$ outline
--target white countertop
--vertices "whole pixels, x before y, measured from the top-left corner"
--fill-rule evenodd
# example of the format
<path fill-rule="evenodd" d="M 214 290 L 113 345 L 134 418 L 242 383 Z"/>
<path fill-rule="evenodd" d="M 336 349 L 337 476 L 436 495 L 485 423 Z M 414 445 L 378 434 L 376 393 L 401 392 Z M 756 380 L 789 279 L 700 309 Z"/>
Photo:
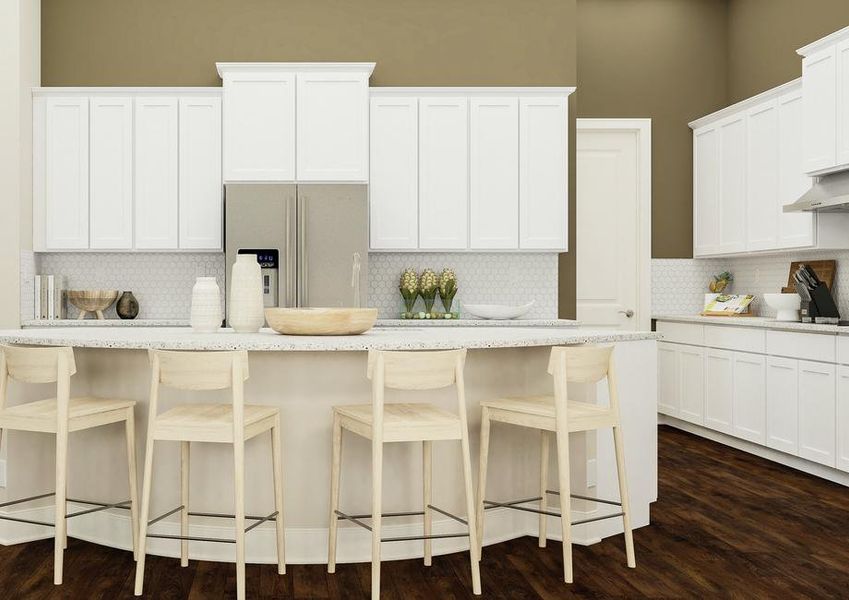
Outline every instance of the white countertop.
<path fill-rule="evenodd" d="M 358 336 L 283 336 L 266 328 L 255 334 L 242 334 L 225 329 L 209 334 L 196 333 L 188 328 L 151 327 L 111 328 L 55 327 L 39 329 L 0 330 L 0 343 L 50 345 L 65 345 L 74 347 L 134 349 L 235 350 L 262 351 L 363 351 L 372 349 L 391 350 L 414 350 L 464 348 L 474 349 L 524 347 L 590 343 L 605 343 L 651 339 L 657 339 L 657 334 L 650 332 L 630 332 L 572 327 L 467 327 L 437 328 L 424 326 L 396 328 L 389 327 L 377 328 Z"/>
<path fill-rule="evenodd" d="M 752 327 L 791 331 L 801 331 L 815 333 L 830 333 L 849 334 L 849 327 L 843 326 L 810 323 L 777 321 L 773 318 L 765 317 L 709 317 L 698 315 L 656 315 L 651 318 L 659 321 L 722 325 L 741 327 Z"/>
<path fill-rule="evenodd" d="M 375 327 L 555 327 L 576 327 L 581 324 L 575 320 L 551 318 L 553 319 L 521 319 L 499 320 L 471 319 L 379 319 Z M 27 320 L 22 323 L 22 327 L 27 328 L 62 327 L 189 327 L 189 319 L 137 319 L 133 320 L 113 319 L 86 319 L 82 320 L 72 319 L 62 319 L 60 320 Z"/>
<path fill-rule="evenodd" d="M 188 319 L 124 319 L 108 318 L 106 319 L 56 319 L 50 320 L 46 319 L 30 320 L 22 321 L 22 328 L 69 327 L 187 327 L 191 324 Z"/>

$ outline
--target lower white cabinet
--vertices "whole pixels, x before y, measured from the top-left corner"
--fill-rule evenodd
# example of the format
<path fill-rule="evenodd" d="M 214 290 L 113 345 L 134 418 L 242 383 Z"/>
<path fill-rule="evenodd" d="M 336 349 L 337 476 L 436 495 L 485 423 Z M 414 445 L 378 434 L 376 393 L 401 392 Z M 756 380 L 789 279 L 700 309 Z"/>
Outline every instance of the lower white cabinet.
<path fill-rule="evenodd" d="M 767 446 L 774 449 L 793 454 L 798 453 L 798 416 L 799 394 L 798 360 L 779 357 L 768 357 L 767 362 L 766 387 L 767 393 Z"/>
<path fill-rule="evenodd" d="M 661 342 L 657 343 L 658 361 L 658 412 L 675 417 L 679 416 L 680 410 L 680 397 L 678 391 L 678 350 L 675 344 Z"/>
<path fill-rule="evenodd" d="M 836 466 L 836 429 L 835 425 L 836 407 L 836 366 L 832 364 L 804 361 L 799 361 L 799 456 L 829 466 Z"/>
<path fill-rule="evenodd" d="M 849 367 L 845 366 L 839 366 L 837 374 L 837 446 L 836 467 L 845 471 L 849 471 Z"/>
<path fill-rule="evenodd" d="M 732 420 L 733 416 L 733 351 L 708 348 L 705 352 L 705 406 L 704 425 L 710 428 L 728 434 L 733 434 Z"/>
<path fill-rule="evenodd" d="M 704 348 L 693 346 L 681 346 L 678 351 L 678 388 L 680 399 L 680 409 L 679 418 L 697 424 L 704 424 L 704 417 L 705 381 L 704 375 L 705 363 L 705 353 Z"/>
<path fill-rule="evenodd" d="M 735 352 L 733 356 L 733 435 L 757 443 L 764 444 L 766 440 L 766 396 L 765 383 L 766 361 L 763 355 Z"/>

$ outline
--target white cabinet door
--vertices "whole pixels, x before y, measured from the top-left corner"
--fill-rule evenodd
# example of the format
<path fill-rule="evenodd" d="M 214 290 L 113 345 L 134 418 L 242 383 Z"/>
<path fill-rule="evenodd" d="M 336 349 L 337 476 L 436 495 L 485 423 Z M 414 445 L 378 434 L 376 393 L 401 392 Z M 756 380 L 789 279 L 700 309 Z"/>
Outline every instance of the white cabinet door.
<path fill-rule="evenodd" d="M 69 98 L 51 97 L 46 100 L 43 165 L 44 179 L 43 187 L 46 249 L 83 249 L 89 247 L 89 110 L 88 99 L 77 97 Z"/>
<path fill-rule="evenodd" d="M 806 173 L 813 173 L 825 170 L 834 166 L 836 162 L 836 54 L 834 46 L 810 55 L 803 59 L 803 111 L 804 133 L 803 143 L 804 161 L 804 169 Z"/>
<path fill-rule="evenodd" d="M 733 396 L 734 392 L 733 379 L 733 352 L 708 348 L 705 352 L 705 409 L 704 426 L 728 434 L 732 434 L 733 428 Z"/>
<path fill-rule="evenodd" d="M 771 448 L 792 454 L 798 454 L 798 409 L 799 395 L 798 360 L 775 357 L 768 357 L 767 362 L 766 387 L 767 409 L 766 444 Z"/>
<path fill-rule="evenodd" d="M 746 247 L 746 125 L 746 115 L 731 116 L 718 124 L 719 140 L 719 253 L 745 252 Z"/>
<path fill-rule="evenodd" d="M 837 45 L 835 50 L 836 70 L 836 84 L 837 88 L 836 99 L 836 165 L 849 165 L 849 41 L 844 41 Z"/>
<path fill-rule="evenodd" d="M 845 471 L 849 471 L 849 367 L 845 366 L 839 366 L 837 376 L 837 395 L 837 448 L 836 467 Z"/>
<path fill-rule="evenodd" d="M 419 247 L 426 249 L 466 249 L 468 244 L 468 99 L 464 97 L 426 97 L 419 100 Z"/>
<path fill-rule="evenodd" d="M 701 256 L 719 253 L 719 135 L 717 129 L 713 126 L 694 130 L 693 166 L 694 234 L 694 256 Z"/>
<path fill-rule="evenodd" d="M 368 120 L 369 112 L 368 75 L 364 73 L 344 73 L 306 72 L 297 74 L 297 177 L 299 181 L 323 181 L 368 182 L 369 127 Z"/>
<path fill-rule="evenodd" d="M 89 202 L 90 228 L 90 248 L 105 249 L 128 249 L 132 248 L 133 174 L 133 103 L 130 97 L 95 97 L 90 99 L 90 162 L 89 166 L 90 190 Z"/>
<path fill-rule="evenodd" d="M 418 247 L 418 99 L 406 97 L 375 97 L 371 99 L 370 122 L 369 196 L 370 200 L 370 248 L 375 249 L 414 249 Z"/>
<path fill-rule="evenodd" d="M 680 346 L 678 353 L 678 380 L 680 403 L 679 418 L 700 425 L 704 424 L 705 379 L 704 375 L 705 353 L 704 348 L 693 346 Z"/>
<path fill-rule="evenodd" d="M 519 131 L 518 98 L 470 98 L 470 247 L 474 249 L 516 249 L 519 243 Z"/>
<path fill-rule="evenodd" d="M 746 205 L 747 249 L 752 251 L 773 249 L 777 247 L 779 209 L 777 208 L 779 164 L 779 142 L 778 107 L 776 99 L 750 109 L 747 114 L 748 128 L 748 142 L 746 146 L 747 184 Z"/>
<path fill-rule="evenodd" d="M 223 78 L 224 120 L 224 181 L 295 181 L 295 73 L 269 72 L 265 73 L 226 73 Z"/>
<path fill-rule="evenodd" d="M 765 426 L 766 416 L 765 373 L 765 356 L 735 352 L 733 358 L 733 435 L 760 444 L 765 444 L 766 440 Z"/>
<path fill-rule="evenodd" d="M 779 163 L 777 175 L 778 185 L 778 247 L 785 248 L 807 247 L 815 245 L 815 214 L 811 212 L 783 213 L 783 206 L 794 202 L 812 186 L 812 179 L 806 175 L 803 165 L 802 141 L 803 137 L 802 104 L 802 90 L 797 90 L 781 96 L 778 100 L 778 145 Z"/>
<path fill-rule="evenodd" d="M 521 98 L 519 102 L 519 192 L 520 214 L 519 219 L 520 235 L 519 246 L 524 249 L 568 250 L 568 98 Z"/>
<path fill-rule="evenodd" d="M 836 430 L 835 426 L 836 412 L 836 365 L 805 361 L 799 361 L 799 419 L 798 423 L 799 439 L 799 456 L 829 466 L 836 466 Z"/>
<path fill-rule="evenodd" d="M 176 97 L 140 97 L 135 100 L 134 215 L 135 249 L 174 249 L 178 247 L 178 102 Z"/>
<path fill-rule="evenodd" d="M 659 341 L 657 345 L 658 359 L 658 394 L 657 411 L 662 414 L 675 417 L 679 417 L 680 407 L 680 401 L 678 381 L 678 351 L 675 345 Z"/>
<path fill-rule="evenodd" d="M 216 97 L 180 98 L 179 105 L 179 248 L 218 250 L 222 248 L 223 215 L 221 165 L 221 99 Z"/>

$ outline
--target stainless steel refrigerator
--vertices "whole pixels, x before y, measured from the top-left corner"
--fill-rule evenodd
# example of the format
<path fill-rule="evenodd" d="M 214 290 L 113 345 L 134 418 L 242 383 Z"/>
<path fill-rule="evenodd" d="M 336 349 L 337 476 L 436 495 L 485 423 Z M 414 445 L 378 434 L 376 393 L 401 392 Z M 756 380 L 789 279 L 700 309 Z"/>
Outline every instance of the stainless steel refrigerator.
<path fill-rule="evenodd" d="M 366 185 L 308 184 L 228 184 L 225 188 L 225 234 L 227 299 L 230 291 L 229 275 L 238 253 L 257 254 L 262 268 L 265 306 L 289 307 L 353 307 L 364 305 L 368 278 L 368 222 L 367 189 Z"/>

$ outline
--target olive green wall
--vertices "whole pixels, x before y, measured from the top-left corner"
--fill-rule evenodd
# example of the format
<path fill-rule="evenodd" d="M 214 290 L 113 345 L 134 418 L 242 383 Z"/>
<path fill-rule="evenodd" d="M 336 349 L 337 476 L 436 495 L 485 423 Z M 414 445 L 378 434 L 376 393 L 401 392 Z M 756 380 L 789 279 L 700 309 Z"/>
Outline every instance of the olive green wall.
<path fill-rule="evenodd" d="M 795 78 L 801 76 L 801 59 L 795 51 L 806 44 L 849 25 L 849 0 L 728 0 L 728 104 L 736 102 Z"/>
<path fill-rule="evenodd" d="M 726 105 L 726 3 L 722 0 L 578 0 L 578 117 L 652 118 L 652 256 L 656 258 L 692 257 L 692 140 L 688 122 Z"/>

